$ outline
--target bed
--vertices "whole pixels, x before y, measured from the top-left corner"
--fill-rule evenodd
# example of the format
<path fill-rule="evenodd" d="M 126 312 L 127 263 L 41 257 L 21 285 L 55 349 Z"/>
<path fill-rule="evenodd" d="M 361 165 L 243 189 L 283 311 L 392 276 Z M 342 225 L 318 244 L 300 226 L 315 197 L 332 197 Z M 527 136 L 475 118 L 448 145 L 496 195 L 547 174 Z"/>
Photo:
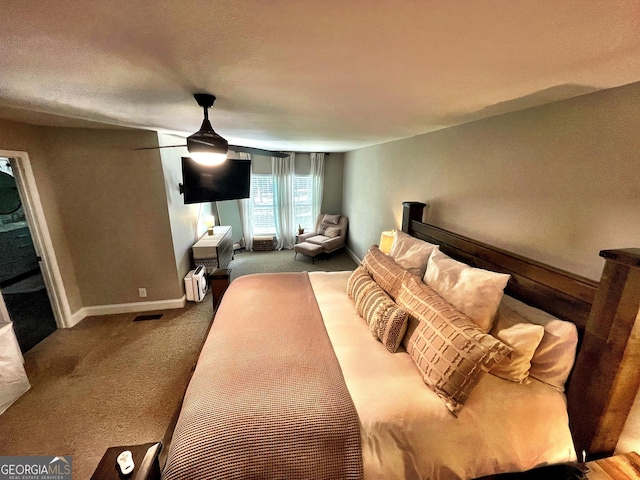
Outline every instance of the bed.
<path fill-rule="evenodd" d="M 565 396 L 561 385 L 552 386 L 534 377 L 512 382 L 493 374 L 505 358 L 513 358 L 514 347 L 497 340 L 498 336 L 468 326 L 468 318 L 434 292 L 441 308 L 429 322 L 423 322 L 418 313 L 425 284 L 411 271 L 398 284 L 394 277 L 375 279 L 371 265 L 375 252 L 365 258 L 361 285 L 355 272 L 324 272 L 253 275 L 236 279 L 225 293 L 187 391 L 161 478 L 166 480 L 208 478 L 431 478 L 436 479 L 475 478 L 505 472 L 523 471 L 543 465 L 575 461 L 577 452 L 608 453 L 613 447 L 635 395 L 634 382 L 628 373 L 636 361 L 624 353 L 634 340 L 629 327 L 637 314 L 638 251 L 606 251 L 605 275 L 599 284 L 422 223 L 422 203 L 404 203 L 402 232 L 439 247 L 439 251 L 468 265 L 504 275 L 506 297 L 515 311 L 526 316 L 529 309 L 540 308 L 573 331 L 580 348 Z M 469 338 L 479 353 L 464 372 L 470 377 L 442 384 L 432 380 L 433 370 L 419 368 L 429 351 L 418 348 L 425 336 L 424 324 L 434 325 L 445 315 L 445 329 L 458 324 L 455 338 Z M 403 307 L 393 309 L 376 289 L 382 289 Z M 449 391 L 450 384 L 473 385 L 469 391 Z M 378 320 L 369 322 L 369 312 L 376 311 Z M 609 351 L 602 361 L 597 352 Z M 575 354 L 571 353 L 568 376 Z M 365 282 L 368 274 L 375 285 Z"/>

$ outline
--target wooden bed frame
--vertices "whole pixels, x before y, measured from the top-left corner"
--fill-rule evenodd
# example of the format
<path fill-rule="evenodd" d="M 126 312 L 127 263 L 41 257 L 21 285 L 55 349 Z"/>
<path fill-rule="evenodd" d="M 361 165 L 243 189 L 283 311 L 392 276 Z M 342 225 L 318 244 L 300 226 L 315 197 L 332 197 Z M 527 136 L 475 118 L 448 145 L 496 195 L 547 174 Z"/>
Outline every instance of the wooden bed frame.
<path fill-rule="evenodd" d="M 636 319 L 640 320 L 640 249 L 606 250 L 600 252 L 606 263 L 599 283 L 491 246 L 422 222 L 425 203 L 403 202 L 402 231 L 430 243 L 439 244 L 442 251 L 451 257 L 480 268 L 511 274 L 511 278 L 505 290 L 507 294 L 550 313 L 559 318 L 576 323 L 580 337 L 580 345 L 576 361 L 567 386 L 567 397 L 570 426 L 577 452 L 585 451 L 592 459 L 613 454 L 640 385 L 640 323 L 636 326 Z"/>

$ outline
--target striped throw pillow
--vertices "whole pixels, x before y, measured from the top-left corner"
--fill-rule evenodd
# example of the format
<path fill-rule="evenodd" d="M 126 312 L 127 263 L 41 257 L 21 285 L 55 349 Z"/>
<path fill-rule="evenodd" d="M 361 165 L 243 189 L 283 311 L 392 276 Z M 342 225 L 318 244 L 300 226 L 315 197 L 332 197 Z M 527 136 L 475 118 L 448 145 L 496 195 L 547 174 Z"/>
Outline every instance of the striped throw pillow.
<path fill-rule="evenodd" d="M 355 303 L 358 314 L 365 319 L 373 336 L 382 342 L 390 353 L 395 353 L 401 342 L 406 331 L 408 318 L 407 312 L 402 309 L 395 304 L 384 291 L 384 290 L 374 283 L 374 286 L 365 292 L 360 302 Z"/>

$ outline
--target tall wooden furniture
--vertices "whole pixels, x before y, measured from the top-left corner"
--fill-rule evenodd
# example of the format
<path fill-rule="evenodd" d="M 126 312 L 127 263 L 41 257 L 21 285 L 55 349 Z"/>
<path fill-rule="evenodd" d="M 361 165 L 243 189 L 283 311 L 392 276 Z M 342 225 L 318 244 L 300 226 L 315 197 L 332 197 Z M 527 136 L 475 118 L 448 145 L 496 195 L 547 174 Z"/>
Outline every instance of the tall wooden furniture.
<path fill-rule="evenodd" d="M 227 268 L 230 262 L 233 258 L 233 249 L 232 230 L 230 226 L 215 226 L 213 235 L 204 234 L 193 246 L 192 251 L 194 265 L 203 264 L 206 268 L 208 273 L 212 273 L 217 268 Z"/>
<path fill-rule="evenodd" d="M 606 260 L 599 287 L 587 323 L 586 328 L 567 393 L 571 428 L 578 451 L 585 450 L 589 453 L 609 455 L 613 453 L 640 385 L 640 329 L 639 315 L 640 297 L 640 248 L 620 250 L 606 250 L 599 253 Z"/>

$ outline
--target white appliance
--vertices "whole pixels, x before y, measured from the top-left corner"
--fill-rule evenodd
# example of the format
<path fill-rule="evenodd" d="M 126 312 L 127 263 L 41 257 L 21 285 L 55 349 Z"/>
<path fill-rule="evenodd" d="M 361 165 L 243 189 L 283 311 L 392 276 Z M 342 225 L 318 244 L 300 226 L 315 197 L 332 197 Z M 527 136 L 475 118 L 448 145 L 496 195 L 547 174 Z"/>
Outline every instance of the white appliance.
<path fill-rule="evenodd" d="M 186 297 L 188 301 L 193 301 L 198 302 L 202 301 L 207 292 L 208 284 L 207 286 L 206 268 L 202 265 L 198 265 L 195 270 L 191 270 L 186 276 L 184 280 L 185 282 Z"/>

